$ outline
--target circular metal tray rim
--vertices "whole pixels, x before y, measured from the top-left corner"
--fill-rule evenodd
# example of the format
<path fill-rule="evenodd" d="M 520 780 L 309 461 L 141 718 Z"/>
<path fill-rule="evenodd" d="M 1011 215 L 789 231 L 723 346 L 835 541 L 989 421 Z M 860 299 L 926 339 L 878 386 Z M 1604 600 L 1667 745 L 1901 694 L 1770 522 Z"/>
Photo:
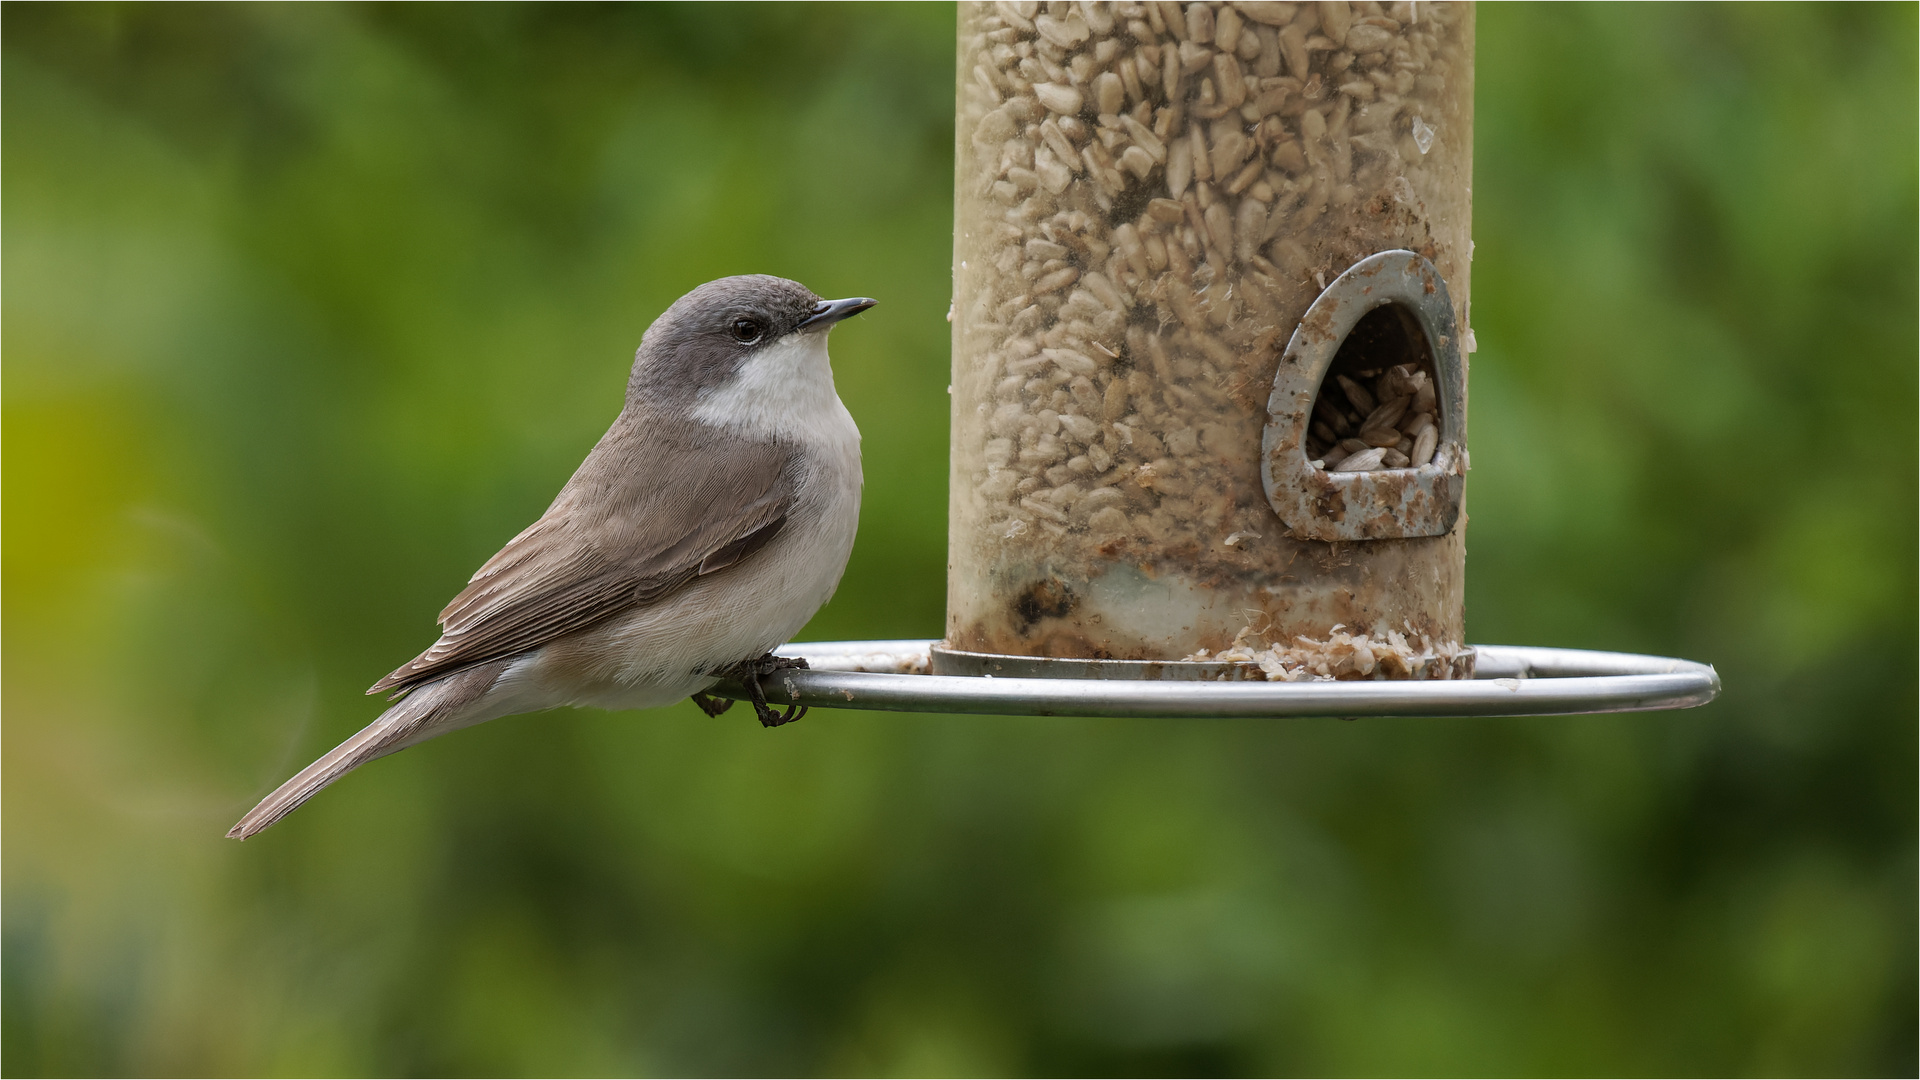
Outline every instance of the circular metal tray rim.
<path fill-rule="evenodd" d="M 776 655 L 805 658 L 811 668 L 782 671 L 761 680 L 769 701 L 823 708 L 1000 715 L 1196 718 L 1265 717 L 1403 717 L 1564 715 L 1690 708 L 1712 701 L 1720 692 L 1720 679 L 1712 666 L 1680 659 L 1635 654 L 1527 646 L 1476 646 L 1476 678 L 1470 680 L 1269 682 L 926 675 L 931 639 L 791 643 Z M 746 697 L 744 687 L 724 681 L 708 692 L 721 696 Z"/>

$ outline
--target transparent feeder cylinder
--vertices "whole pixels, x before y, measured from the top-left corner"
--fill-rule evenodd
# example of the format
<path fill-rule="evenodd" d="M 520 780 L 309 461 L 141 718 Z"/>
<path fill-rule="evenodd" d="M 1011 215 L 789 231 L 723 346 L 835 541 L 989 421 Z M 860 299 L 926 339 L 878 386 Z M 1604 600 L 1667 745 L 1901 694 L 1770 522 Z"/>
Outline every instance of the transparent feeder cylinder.
<path fill-rule="evenodd" d="M 1462 641 L 1463 515 L 1455 513 L 1438 536 L 1388 520 L 1364 539 L 1330 539 L 1282 516 L 1262 484 L 1262 434 L 1279 419 L 1296 429 L 1300 471 L 1343 453 L 1314 433 L 1320 397 L 1356 412 L 1336 374 L 1363 386 L 1398 364 L 1403 383 L 1424 359 L 1430 381 L 1442 378 L 1410 318 L 1398 337 L 1363 319 L 1315 391 L 1282 401 L 1275 373 L 1315 299 L 1369 255 L 1415 253 L 1443 280 L 1452 322 L 1468 340 L 1474 10 L 1471 5 L 1435 3 L 962 3 L 959 18 L 948 647 L 1029 656 L 1172 660 L 1225 648 L 1397 637 L 1415 654 L 1450 656 Z M 1465 370 L 1440 419 L 1464 443 Z M 1464 444 L 1447 465 L 1464 473 Z"/>

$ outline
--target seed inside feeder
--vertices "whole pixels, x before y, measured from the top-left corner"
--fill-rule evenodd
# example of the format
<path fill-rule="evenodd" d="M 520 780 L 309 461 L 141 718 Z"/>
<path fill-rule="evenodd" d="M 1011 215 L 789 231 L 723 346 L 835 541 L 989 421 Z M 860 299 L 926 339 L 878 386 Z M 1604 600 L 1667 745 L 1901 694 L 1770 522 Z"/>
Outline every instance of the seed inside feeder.
<path fill-rule="evenodd" d="M 1310 427 L 1304 450 L 1325 469 L 1342 473 L 1429 465 L 1436 449 L 1439 420 L 1438 379 L 1430 345 L 1410 312 L 1395 303 L 1374 308 L 1353 327 L 1337 353 L 1311 411 L 1319 420 Z M 1367 449 L 1383 449 L 1383 454 L 1369 455 Z M 1352 437 L 1340 438 L 1339 433 L 1350 431 Z"/>

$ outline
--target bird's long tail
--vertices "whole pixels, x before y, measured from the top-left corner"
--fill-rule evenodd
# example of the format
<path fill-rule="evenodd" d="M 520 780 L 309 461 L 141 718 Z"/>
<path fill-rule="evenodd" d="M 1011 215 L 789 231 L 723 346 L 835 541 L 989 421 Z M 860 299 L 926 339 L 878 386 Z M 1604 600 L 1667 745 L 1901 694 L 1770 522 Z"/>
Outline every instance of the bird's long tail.
<path fill-rule="evenodd" d="M 455 673 L 416 690 L 384 712 L 379 718 L 289 779 L 256 805 L 225 835 L 242 841 L 272 826 L 330 784 L 358 766 L 475 720 L 463 715 L 491 687 L 507 662 L 497 661 Z"/>

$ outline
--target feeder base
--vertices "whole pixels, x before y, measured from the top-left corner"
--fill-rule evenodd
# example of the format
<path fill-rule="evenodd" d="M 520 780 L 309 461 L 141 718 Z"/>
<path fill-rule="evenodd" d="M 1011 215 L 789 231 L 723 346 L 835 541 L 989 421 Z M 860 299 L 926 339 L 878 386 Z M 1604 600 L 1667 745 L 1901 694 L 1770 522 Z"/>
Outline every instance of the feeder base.
<path fill-rule="evenodd" d="M 1034 657 L 952 650 L 936 642 L 930 648 L 930 673 L 943 676 L 992 676 L 1000 678 L 1162 680 L 1217 682 L 1228 681 L 1269 682 L 1266 672 L 1258 664 L 1241 661 L 1196 661 L 1110 660 Z M 1470 647 L 1453 656 L 1419 656 L 1411 659 L 1409 679 L 1472 678 L 1474 654 Z"/>

